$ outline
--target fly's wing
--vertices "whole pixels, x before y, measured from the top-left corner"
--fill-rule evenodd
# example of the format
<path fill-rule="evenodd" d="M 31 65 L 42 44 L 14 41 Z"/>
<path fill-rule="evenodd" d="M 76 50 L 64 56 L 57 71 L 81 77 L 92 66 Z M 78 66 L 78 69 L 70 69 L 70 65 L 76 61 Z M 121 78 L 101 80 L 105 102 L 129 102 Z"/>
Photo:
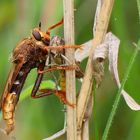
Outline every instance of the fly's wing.
<path fill-rule="evenodd" d="M 22 60 L 21 62 L 17 64 L 13 64 L 13 65 L 9 73 L 6 83 L 4 90 L 1 96 L 0 104 L 0 108 L 1 110 L 4 101 L 8 93 L 9 93 L 14 81 L 15 81 L 15 79 L 19 72 L 21 68 L 24 63 Z"/>

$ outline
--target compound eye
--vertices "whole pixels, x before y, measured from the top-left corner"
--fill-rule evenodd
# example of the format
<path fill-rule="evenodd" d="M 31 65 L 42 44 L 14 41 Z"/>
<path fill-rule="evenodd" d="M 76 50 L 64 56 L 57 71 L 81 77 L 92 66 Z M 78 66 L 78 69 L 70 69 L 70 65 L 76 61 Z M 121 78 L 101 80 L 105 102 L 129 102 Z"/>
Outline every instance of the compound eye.
<path fill-rule="evenodd" d="M 34 31 L 33 29 L 32 34 L 37 41 L 41 41 L 41 36 L 39 32 L 35 30 Z"/>

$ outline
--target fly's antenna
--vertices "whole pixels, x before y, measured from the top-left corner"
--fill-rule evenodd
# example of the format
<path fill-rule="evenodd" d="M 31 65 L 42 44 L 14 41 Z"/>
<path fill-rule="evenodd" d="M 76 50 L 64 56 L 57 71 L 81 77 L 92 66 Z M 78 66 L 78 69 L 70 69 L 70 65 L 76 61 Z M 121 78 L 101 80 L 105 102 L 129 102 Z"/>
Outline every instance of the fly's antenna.
<path fill-rule="evenodd" d="M 40 31 L 41 29 L 41 21 L 40 21 L 38 26 L 39 28 Z"/>

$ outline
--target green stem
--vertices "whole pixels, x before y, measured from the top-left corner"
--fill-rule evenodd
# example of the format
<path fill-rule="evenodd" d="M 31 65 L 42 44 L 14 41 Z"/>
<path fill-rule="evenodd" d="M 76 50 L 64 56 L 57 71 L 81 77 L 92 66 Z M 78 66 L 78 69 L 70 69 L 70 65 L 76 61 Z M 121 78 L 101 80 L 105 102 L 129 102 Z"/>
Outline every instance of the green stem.
<path fill-rule="evenodd" d="M 102 140 L 106 140 L 110 129 L 111 125 L 117 109 L 121 96 L 121 92 L 124 87 L 125 84 L 132 68 L 134 62 L 138 52 L 139 48 L 140 47 L 136 47 L 136 48 L 131 58 L 129 63 L 128 68 L 124 77 L 122 81 L 121 87 L 120 87 L 116 96 L 116 98 L 114 102 L 113 107 L 107 122 L 103 135 Z"/>

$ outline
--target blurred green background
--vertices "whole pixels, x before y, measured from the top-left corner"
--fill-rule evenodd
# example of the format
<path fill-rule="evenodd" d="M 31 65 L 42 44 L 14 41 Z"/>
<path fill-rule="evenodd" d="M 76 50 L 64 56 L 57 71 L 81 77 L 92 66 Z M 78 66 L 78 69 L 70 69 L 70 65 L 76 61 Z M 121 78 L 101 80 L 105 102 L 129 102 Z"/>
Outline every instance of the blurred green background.
<path fill-rule="evenodd" d="M 42 29 L 45 30 L 50 26 L 55 23 L 59 21 L 63 16 L 63 1 L 61 0 L 0 0 L 0 94 L 2 93 L 7 77 L 11 64 L 9 60 L 12 50 L 20 40 L 30 35 L 31 31 L 34 27 L 38 26 L 39 21 L 43 22 L 42 23 Z M 40 140 L 49 136 L 53 134 L 62 128 L 63 128 L 64 114 L 62 110 L 63 106 L 58 99 L 58 98 L 53 95 L 52 96 L 45 98 L 35 100 L 30 98 L 30 96 L 21 101 L 18 105 L 16 112 L 16 127 L 14 131 L 11 135 L 16 137 L 17 140 Z M 108 30 L 114 33 L 121 41 L 119 53 L 119 63 L 118 63 L 120 79 L 122 79 L 127 69 L 128 64 L 131 56 L 134 50 L 132 43 L 137 42 L 140 36 L 140 26 L 137 8 L 136 1 L 128 0 L 116 0 L 114 6 Z M 129 109 L 125 103 L 123 98 L 120 103 L 119 107 L 109 134 L 109 139 L 118 140 L 140 140 L 140 135 L 139 131 L 140 129 L 140 112 L 135 112 Z M 106 63 L 105 71 L 105 75 L 102 83 L 96 93 L 96 127 L 98 127 L 99 138 L 101 138 L 103 132 L 116 94 L 118 89 L 109 72 L 108 71 L 108 66 Z M 80 44 L 85 42 L 92 38 L 92 27 L 96 5 L 96 0 L 75 0 L 75 38 L 76 44 Z M 139 81 L 140 69 L 140 54 L 138 54 L 137 58 L 127 82 L 125 86 L 125 90 L 140 103 L 140 85 Z M 33 70 L 28 77 L 24 89 L 28 88 L 29 86 L 33 84 L 36 76 L 36 70 Z M 93 115 L 90 122 L 90 140 L 95 140 L 95 130 L 94 126 Z M 58 35 L 63 36 L 63 27 L 58 27 L 51 32 L 51 35 Z M 0 131 L 0 140 L 8 140 L 12 138 L 6 137 Z M 84 70 L 86 61 L 83 61 L 81 65 Z M 46 75 L 44 79 L 48 80 L 51 78 L 50 75 Z M 4 127 L 4 123 L 1 120 L 0 127 L 2 128 Z M 63 136 L 57 140 L 66 140 L 65 136 Z M 79 88 L 79 83 L 77 87 Z"/>

